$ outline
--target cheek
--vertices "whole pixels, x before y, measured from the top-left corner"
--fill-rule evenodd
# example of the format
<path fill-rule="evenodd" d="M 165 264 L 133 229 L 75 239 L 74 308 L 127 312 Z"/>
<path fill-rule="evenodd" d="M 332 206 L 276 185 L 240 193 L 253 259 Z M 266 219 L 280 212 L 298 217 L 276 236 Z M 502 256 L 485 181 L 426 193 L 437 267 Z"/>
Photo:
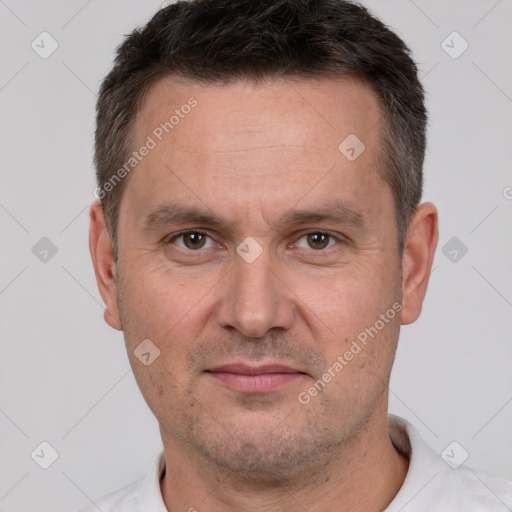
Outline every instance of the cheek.
<path fill-rule="evenodd" d="M 169 354 L 163 354 L 150 365 L 146 367 L 136 360 L 132 360 L 132 366 L 136 380 L 142 394 L 153 413 L 160 420 L 169 425 L 181 423 L 184 417 L 193 417 L 198 411 L 197 403 L 191 392 L 185 375 L 177 374 L 169 364 Z"/>
<path fill-rule="evenodd" d="M 176 414 L 193 406 L 189 403 L 188 394 L 183 392 L 190 388 L 187 360 L 188 353 L 209 315 L 207 311 L 209 295 L 204 293 L 211 287 L 202 286 L 198 280 L 176 278 L 166 269 L 156 269 L 141 272 L 139 268 L 125 268 L 120 274 L 121 296 L 122 305 L 121 311 L 125 341 L 132 368 L 139 387 L 149 406 L 157 417 Z M 141 342 L 148 339 L 157 347 L 158 355 L 147 367 L 137 356 Z M 127 275 L 130 279 L 122 280 Z"/>
<path fill-rule="evenodd" d="M 304 276 L 295 276 L 290 286 L 302 307 L 303 314 L 315 324 L 323 324 L 327 335 L 348 336 L 356 334 L 355 330 L 360 329 L 372 324 L 397 300 L 398 278 L 394 272 L 385 271 L 383 267 L 368 266 L 355 269 L 354 266 L 328 275 Z"/>
<path fill-rule="evenodd" d="M 397 272 L 385 271 L 385 266 L 375 267 L 373 271 L 367 266 L 357 272 L 348 272 L 323 280 L 302 279 L 303 286 L 295 292 L 305 301 L 301 312 L 312 330 L 319 350 L 323 353 L 327 371 L 331 368 L 331 374 L 324 374 L 326 380 L 333 380 L 325 397 L 336 400 L 359 401 L 367 390 L 373 390 L 375 395 L 379 394 L 388 379 L 394 356 L 400 327 L 399 316 L 400 298 L 397 292 Z M 315 282 L 315 287 L 308 286 L 308 282 Z"/>
<path fill-rule="evenodd" d="M 125 337 L 133 338 L 143 336 L 162 343 L 170 337 L 173 332 L 186 332 L 192 334 L 200 328 L 201 323 L 198 319 L 205 316 L 212 307 L 214 281 L 212 285 L 212 276 L 200 277 L 181 276 L 174 273 L 169 268 L 149 268 L 142 271 L 132 266 L 121 273 L 121 295 L 123 322 Z M 122 279 L 124 275 L 130 276 L 127 280 Z"/>
<path fill-rule="evenodd" d="M 369 401 L 375 401 L 387 387 L 396 349 L 400 323 L 396 317 L 393 319 L 387 318 L 388 324 L 379 318 L 360 327 L 353 328 L 353 335 L 338 340 L 325 348 L 326 358 L 326 366 L 322 375 L 318 377 L 320 389 L 325 383 L 325 389 L 317 395 L 335 404 L 344 404 L 348 409 L 356 404 L 362 405 Z"/>

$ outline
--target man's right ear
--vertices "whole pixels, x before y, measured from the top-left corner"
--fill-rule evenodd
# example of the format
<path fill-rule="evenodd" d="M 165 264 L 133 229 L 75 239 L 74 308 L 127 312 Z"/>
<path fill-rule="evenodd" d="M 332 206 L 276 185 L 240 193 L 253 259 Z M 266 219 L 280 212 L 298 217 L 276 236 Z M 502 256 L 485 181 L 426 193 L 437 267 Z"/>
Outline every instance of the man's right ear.
<path fill-rule="evenodd" d="M 115 272 L 116 272 L 116 264 L 114 260 L 113 250 L 101 202 L 97 201 L 90 206 L 90 219 L 89 246 L 99 291 L 106 305 L 104 316 L 105 321 L 112 327 L 118 330 L 122 330 L 122 326 L 118 306 L 118 295 Z"/>

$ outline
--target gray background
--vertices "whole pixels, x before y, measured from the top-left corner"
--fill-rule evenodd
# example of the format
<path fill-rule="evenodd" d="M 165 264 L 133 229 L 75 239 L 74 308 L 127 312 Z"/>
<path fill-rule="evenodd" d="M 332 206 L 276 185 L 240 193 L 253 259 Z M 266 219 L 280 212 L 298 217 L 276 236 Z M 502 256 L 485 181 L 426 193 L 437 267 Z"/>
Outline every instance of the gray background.
<path fill-rule="evenodd" d="M 0 287 L 0 508 L 3 512 L 72 510 L 143 475 L 161 446 L 157 424 L 140 395 L 129 366 L 121 334 L 106 326 L 88 252 L 88 209 L 94 187 L 92 157 L 94 106 L 99 83 L 111 66 L 114 49 L 135 26 L 143 24 L 161 4 L 156 1 L 44 1 L 0 0 L 0 72 L 1 140 L 0 217 L 1 228 Z M 428 96 L 430 132 L 424 199 L 433 201 L 440 209 L 440 241 L 423 313 L 418 323 L 403 328 L 391 385 L 391 411 L 409 419 L 438 454 L 455 439 L 469 454 L 467 465 L 512 478 L 512 332 L 512 187 L 512 75 L 512 1 L 373 0 L 366 3 L 406 40 L 419 64 Z M 54 464 L 43 470 L 30 456 L 44 440 L 60 454 Z M 30 47 L 43 30 L 49 32 L 60 47 L 45 60 Z M 457 58 L 450 57 L 440 44 L 456 30 L 470 46 Z M 446 42 L 452 53 L 461 51 L 463 42 L 452 35 Z M 44 253 L 46 241 L 33 248 L 43 236 L 55 243 L 57 254 Z M 469 250 L 462 257 L 461 243 Z"/>

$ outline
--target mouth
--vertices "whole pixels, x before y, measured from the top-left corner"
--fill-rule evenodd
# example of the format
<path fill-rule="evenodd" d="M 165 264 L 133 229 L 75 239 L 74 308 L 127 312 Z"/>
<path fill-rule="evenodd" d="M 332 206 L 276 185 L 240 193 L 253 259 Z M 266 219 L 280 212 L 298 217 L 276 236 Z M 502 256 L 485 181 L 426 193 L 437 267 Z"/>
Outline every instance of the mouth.
<path fill-rule="evenodd" d="M 240 364 L 227 364 L 206 370 L 206 373 L 217 382 L 226 387 L 235 391 L 243 393 L 256 393 L 260 394 L 269 393 L 277 391 L 285 386 L 304 378 L 308 374 L 288 366 L 279 364 L 254 365 Z"/>

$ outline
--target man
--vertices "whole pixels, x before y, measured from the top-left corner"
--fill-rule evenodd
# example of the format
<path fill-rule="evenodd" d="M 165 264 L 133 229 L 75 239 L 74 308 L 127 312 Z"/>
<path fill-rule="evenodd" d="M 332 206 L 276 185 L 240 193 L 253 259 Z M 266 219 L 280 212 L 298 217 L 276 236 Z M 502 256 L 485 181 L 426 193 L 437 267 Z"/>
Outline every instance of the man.
<path fill-rule="evenodd" d="M 97 105 L 96 158 L 99 201 L 91 207 L 90 247 L 107 323 L 124 332 L 130 362 L 143 395 L 159 422 L 164 451 L 144 479 L 98 501 L 90 510 L 133 512 L 216 511 L 503 511 L 512 506 L 512 483 L 482 477 L 467 468 L 452 469 L 429 449 L 408 422 L 387 414 L 388 384 L 401 326 L 415 321 L 421 312 L 438 237 L 436 207 L 421 200 L 426 118 L 423 90 L 405 43 L 362 7 L 342 0 L 198 0 L 173 4 L 159 11 L 142 30 L 135 30 L 119 48 L 114 68 L 103 81 Z"/>

